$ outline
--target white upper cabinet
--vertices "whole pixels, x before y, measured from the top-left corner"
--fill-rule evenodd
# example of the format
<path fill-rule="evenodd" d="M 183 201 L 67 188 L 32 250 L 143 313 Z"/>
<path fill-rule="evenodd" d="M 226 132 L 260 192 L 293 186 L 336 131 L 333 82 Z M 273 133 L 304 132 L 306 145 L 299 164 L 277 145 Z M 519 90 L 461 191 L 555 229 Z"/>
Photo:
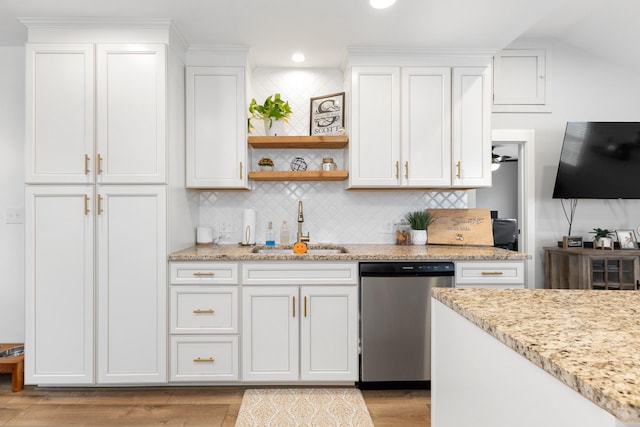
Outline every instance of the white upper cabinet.
<path fill-rule="evenodd" d="M 550 63 L 550 52 L 546 49 L 505 49 L 494 55 L 493 61 L 494 65 L 493 88 L 493 112 L 549 112 L 551 108 L 551 92 L 549 67 Z"/>
<path fill-rule="evenodd" d="M 487 187 L 491 185 L 491 137 L 490 120 L 491 108 L 490 104 L 491 86 L 491 67 L 455 67 L 453 71 L 453 84 L 452 97 L 453 103 L 452 144 L 454 172 L 452 181 L 453 187 L 466 188 Z"/>
<path fill-rule="evenodd" d="M 490 129 L 491 97 L 491 66 L 447 66 L 385 67 L 354 66 L 351 70 L 351 137 L 349 153 L 350 169 L 349 188 L 473 188 L 491 185 L 491 152 Z"/>
<path fill-rule="evenodd" d="M 400 69 L 396 67 L 354 67 L 352 71 L 351 126 L 349 182 L 351 187 L 394 187 L 398 185 L 400 154 Z"/>
<path fill-rule="evenodd" d="M 410 67 L 402 69 L 402 139 L 401 180 L 402 184 L 411 187 L 436 187 L 449 186 L 451 182 L 451 69 L 447 67 Z"/>
<path fill-rule="evenodd" d="M 245 67 L 186 67 L 186 186 L 190 188 L 227 188 L 248 189 L 247 150 L 247 118 L 245 96 Z"/>
<path fill-rule="evenodd" d="M 26 116 L 25 179 L 27 183 L 93 183 L 94 150 L 94 47 L 90 44 L 51 44 L 26 44 Z"/>
<path fill-rule="evenodd" d="M 133 45 L 97 45 L 96 56 L 96 86 L 97 100 L 96 115 L 97 179 L 99 183 L 164 183 L 166 179 L 166 63 L 165 46 L 160 44 Z"/>
<path fill-rule="evenodd" d="M 37 43 L 26 46 L 26 155 L 25 180 L 27 184 L 42 183 L 68 184 L 73 183 L 166 183 L 166 57 L 164 44 L 108 45 Z"/>

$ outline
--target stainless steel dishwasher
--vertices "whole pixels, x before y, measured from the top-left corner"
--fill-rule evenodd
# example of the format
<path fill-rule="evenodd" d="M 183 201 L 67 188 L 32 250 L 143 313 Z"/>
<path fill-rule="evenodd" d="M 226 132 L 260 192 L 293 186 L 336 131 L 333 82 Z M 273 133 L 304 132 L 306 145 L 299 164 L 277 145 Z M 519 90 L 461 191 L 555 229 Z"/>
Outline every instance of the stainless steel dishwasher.
<path fill-rule="evenodd" d="M 436 287 L 453 287 L 454 266 L 453 262 L 360 262 L 360 333 L 361 339 L 360 372 L 359 388 L 430 388 L 430 344 L 431 288 Z"/>

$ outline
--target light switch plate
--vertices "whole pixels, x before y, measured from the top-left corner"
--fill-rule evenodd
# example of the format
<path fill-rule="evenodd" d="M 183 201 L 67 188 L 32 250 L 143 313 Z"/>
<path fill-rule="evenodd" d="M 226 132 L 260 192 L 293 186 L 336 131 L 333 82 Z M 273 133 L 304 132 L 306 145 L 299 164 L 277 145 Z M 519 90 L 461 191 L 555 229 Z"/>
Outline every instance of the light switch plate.
<path fill-rule="evenodd" d="M 22 208 L 7 208 L 6 215 L 6 223 L 9 224 L 23 224 L 24 222 L 24 209 Z"/>

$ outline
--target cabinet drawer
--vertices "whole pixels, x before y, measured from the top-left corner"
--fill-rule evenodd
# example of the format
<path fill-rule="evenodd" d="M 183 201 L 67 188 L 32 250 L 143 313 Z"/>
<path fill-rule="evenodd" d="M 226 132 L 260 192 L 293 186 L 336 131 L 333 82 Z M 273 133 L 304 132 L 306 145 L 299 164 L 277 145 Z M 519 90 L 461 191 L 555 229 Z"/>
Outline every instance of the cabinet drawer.
<path fill-rule="evenodd" d="M 247 285 L 304 285 L 308 284 L 317 285 L 357 285 L 358 281 L 358 272 L 357 263 L 289 262 L 273 262 L 270 261 L 262 263 L 247 263 L 242 265 L 242 284 Z"/>
<path fill-rule="evenodd" d="M 172 286 L 170 290 L 170 327 L 171 333 L 238 333 L 238 288 L 230 286 L 219 287 L 193 286 L 188 287 Z"/>
<path fill-rule="evenodd" d="M 238 263 L 190 262 L 171 262 L 170 269 L 171 284 L 177 285 L 184 284 L 228 284 L 230 285 L 238 283 Z"/>
<path fill-rule="evenodd" d="M 235 381 L 239 380 L 238 357 L 238 336 L 174 336 L 171 340 L 171 368 L 170 381 Z"/>
<path fill-rule="evenodd" d="M 508 287 L 524 287 L 524 261 L 508 261 L 500 262 L 490 261 L 488 262 L 455 262 L 455 287 L 477 287 L 481 286 L 485 287 L 506 287 L 502 285 L 521 285 Z"/>

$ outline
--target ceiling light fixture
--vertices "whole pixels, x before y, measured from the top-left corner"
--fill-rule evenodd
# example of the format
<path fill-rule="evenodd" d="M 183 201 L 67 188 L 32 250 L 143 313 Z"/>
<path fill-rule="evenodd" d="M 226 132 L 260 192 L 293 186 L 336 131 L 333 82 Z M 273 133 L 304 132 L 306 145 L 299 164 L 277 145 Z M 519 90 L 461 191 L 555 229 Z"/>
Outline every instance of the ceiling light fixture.
<path fill-rule="evenodd" d="M 302 53 L 294 53 L 291 58 L 293 62 L 298 62 L 296 63 L 304 62 L 305 60 L 305 55 Z"/>
<path fill-rule="evenodd" d="M 397 0 L 369 0 L 371 7 L 378 9 L 384 9 L 389 7 L 393 5 L 396 1 Z"/>

